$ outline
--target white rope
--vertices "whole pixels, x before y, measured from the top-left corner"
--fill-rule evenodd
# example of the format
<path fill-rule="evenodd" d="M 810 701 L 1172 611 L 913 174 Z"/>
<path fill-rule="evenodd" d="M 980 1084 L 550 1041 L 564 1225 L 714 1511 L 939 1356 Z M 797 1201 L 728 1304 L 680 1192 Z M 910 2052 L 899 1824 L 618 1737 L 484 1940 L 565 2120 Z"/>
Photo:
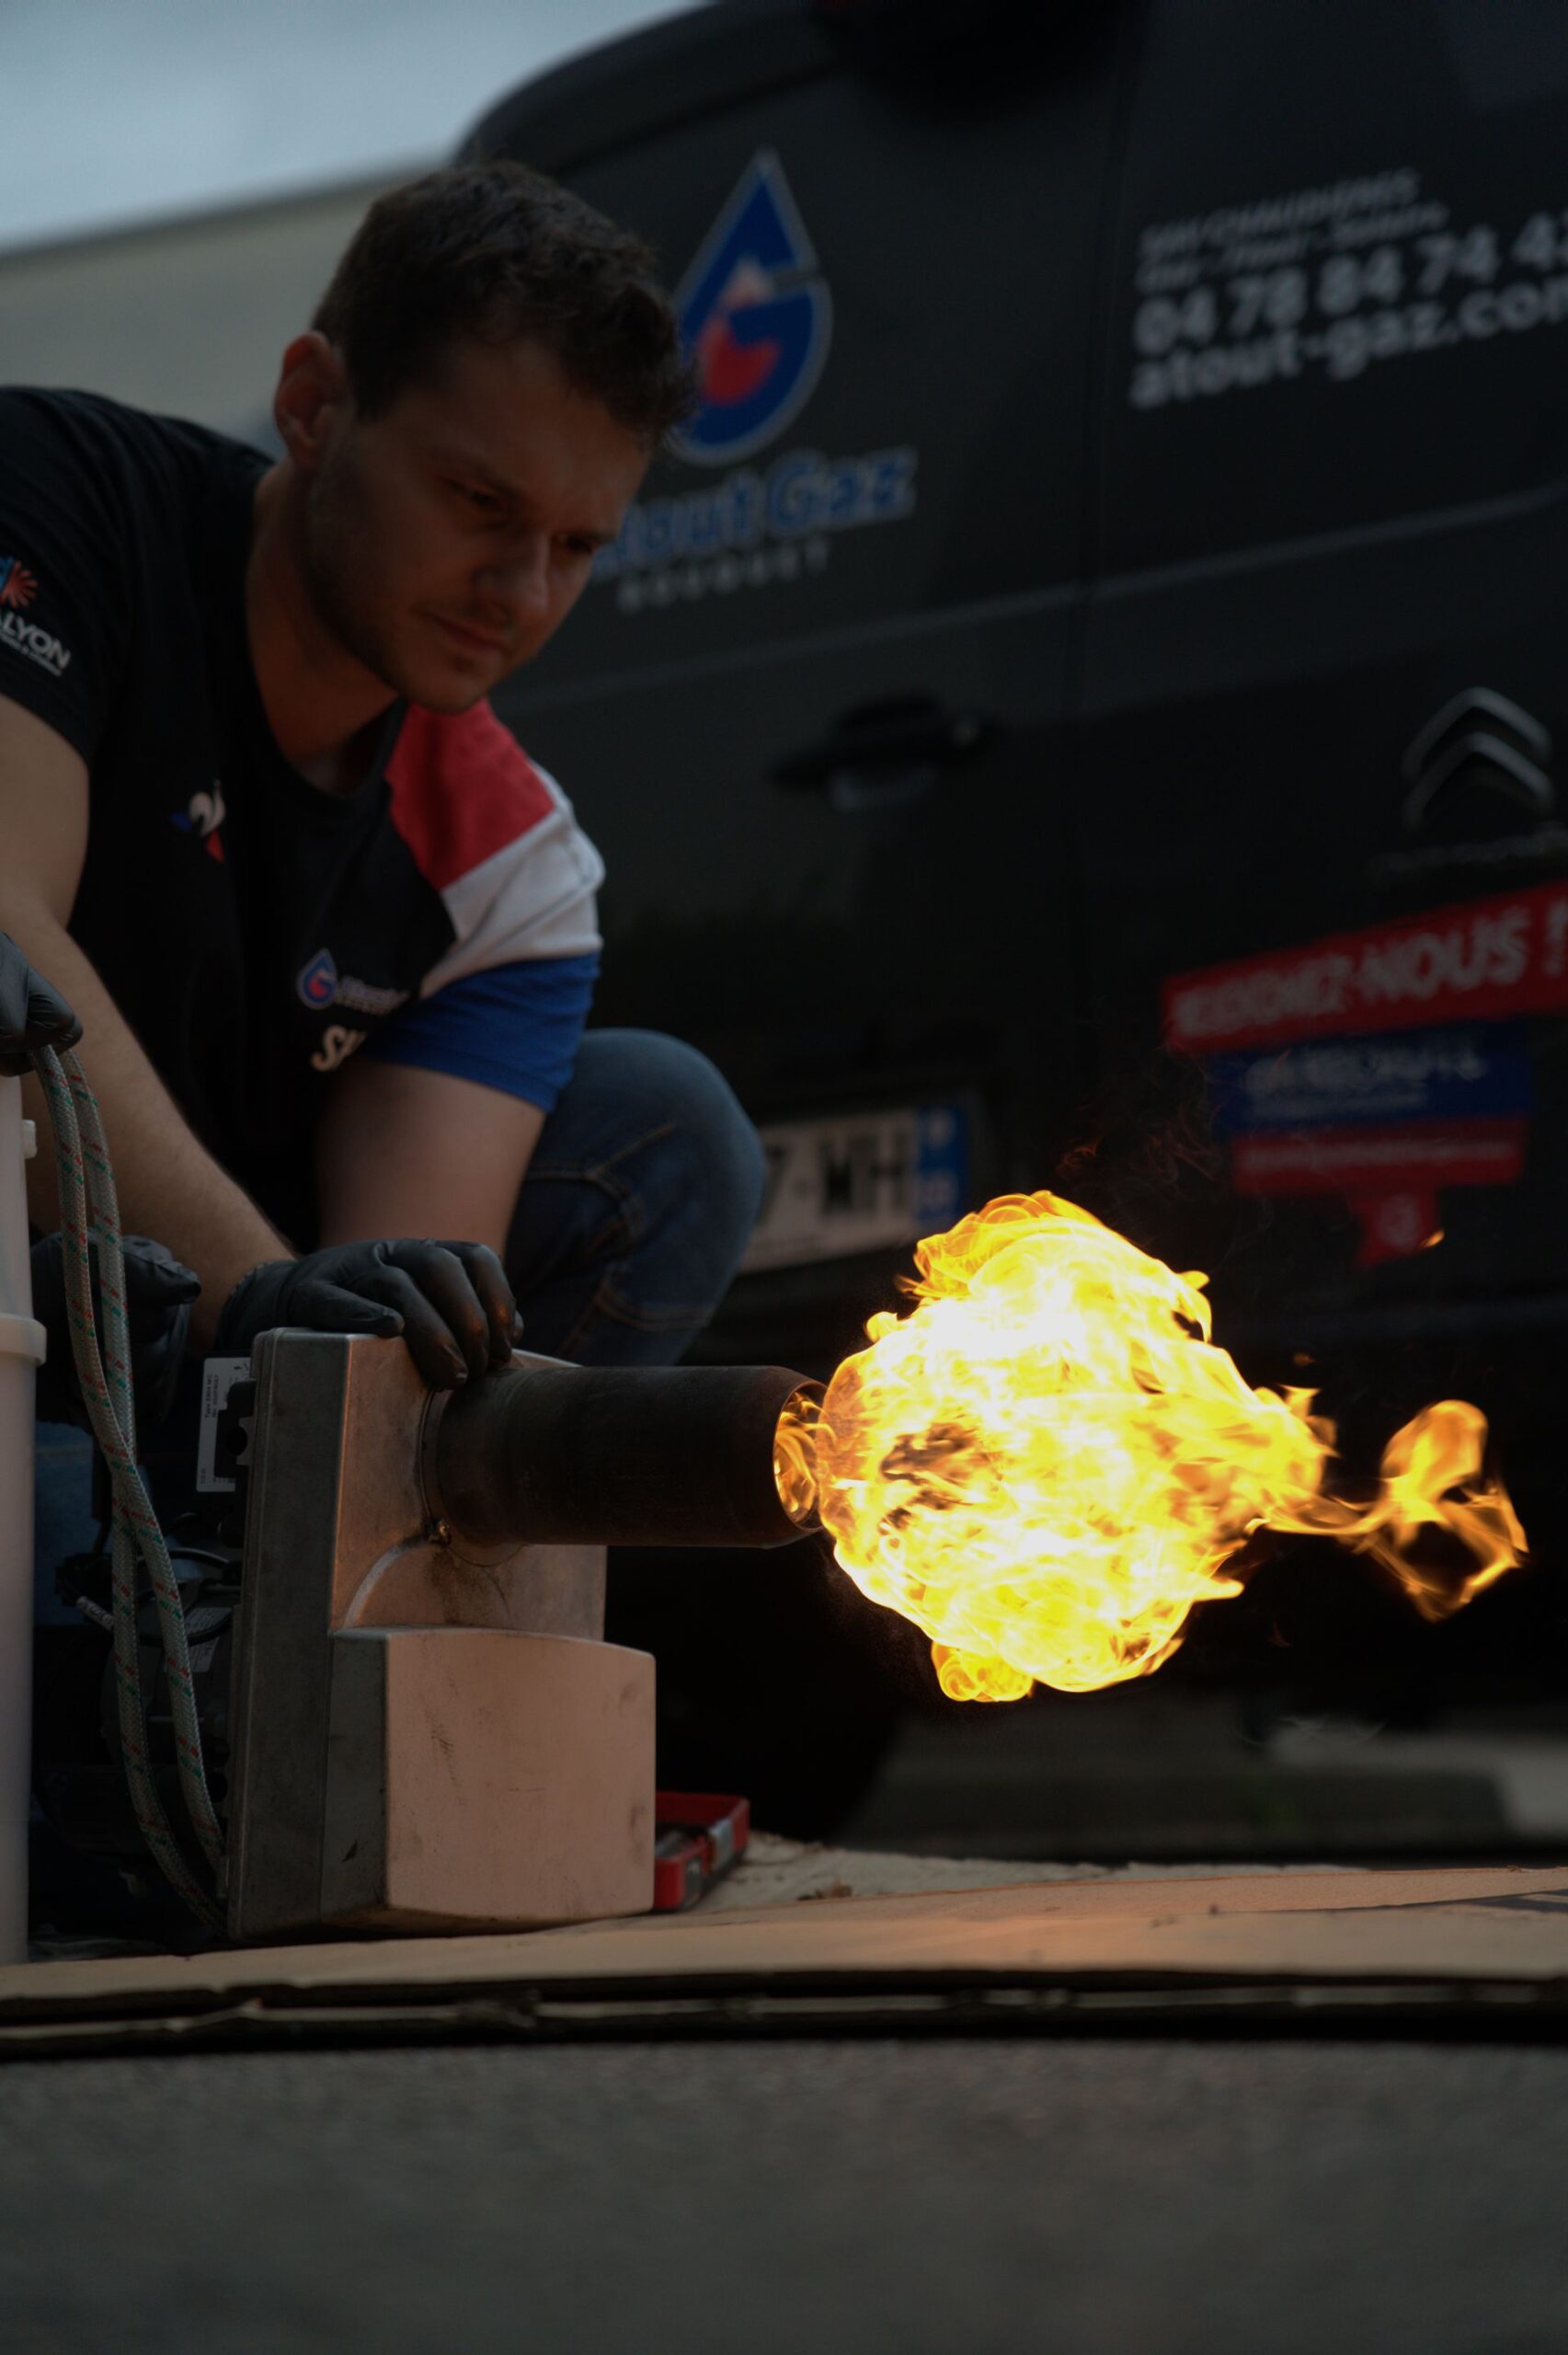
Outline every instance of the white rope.
<path fill-rule="evenodd" d="M 135 1456 L 134 1406 L 123 1260 L 116 1191 L 98 1108 L 74 1054 L 45 1048 L 36 1059 L 54 1129 L 73 1354 L 92 1430 L 109 1466 L 113 1494 L 112 1593 L 115 1672 L 121 1753 L 138 1826 L 166 1880 L 207 1928 L 223 1931 L 222 1906 L 199 1882 L 177 1844 L 153 1779 L 148 1754 L 135 1597 L 137 1560 L 144 1566 L 155 1595 L 174 1722 L 177 1767 L 188 1815 L 222 1893 L 224 1876 L 223 1841 L 207 1780 L 178 1584 Z M 100 1347 L 93 1298 L 89 1226 L 98 1246 L 104 1340 Z"/>

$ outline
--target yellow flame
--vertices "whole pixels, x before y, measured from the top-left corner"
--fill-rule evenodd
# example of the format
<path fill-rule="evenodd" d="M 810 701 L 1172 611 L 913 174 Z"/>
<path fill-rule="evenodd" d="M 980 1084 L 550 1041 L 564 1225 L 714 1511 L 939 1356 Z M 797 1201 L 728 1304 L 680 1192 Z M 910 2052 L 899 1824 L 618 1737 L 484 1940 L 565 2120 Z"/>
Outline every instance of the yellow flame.
<path fill-rule="evenodd" d="M 1526 1540 L 1505 1489 L 1482 1473 L 1486 1421 L 1473 1407 L 1449 1400 L 1424 1410 L 1388 1443 L 1378 1498 L 1361 1508 L 1323 1491 L 1336 1434 L 1306 1389 L 1253 1390 L 1212 1335 L 1204 1275 L 1176 1273 L 1070 1202 L 1046 1192 L 1001 1198 L 917 1248 L 912 1312 L 872 1317 L 868 1347 L 841 1365 L 822 1402 L 793 1400 L 781 1423 L 774 1456 L 781 1494 L 799 1519 L 813 1497 L 841 1566 L 871 1599 L 903 1613 L 928 1634 L 943 1690 L 956 1699 L 1020 1699 L 1037 1682 L 1077 1692 L 1151 1672 L 1176 1649 L 1193 1605 L 1241 1592 L 1234 1557 L 1257 1529 L 1331 1534 L 1386 1565 L 1425 1617 L 1444 1617 L 1522 1558 Z M 1457 1574 L 1414 1557 L 1435 1531 L 1471 1565 Z"/>

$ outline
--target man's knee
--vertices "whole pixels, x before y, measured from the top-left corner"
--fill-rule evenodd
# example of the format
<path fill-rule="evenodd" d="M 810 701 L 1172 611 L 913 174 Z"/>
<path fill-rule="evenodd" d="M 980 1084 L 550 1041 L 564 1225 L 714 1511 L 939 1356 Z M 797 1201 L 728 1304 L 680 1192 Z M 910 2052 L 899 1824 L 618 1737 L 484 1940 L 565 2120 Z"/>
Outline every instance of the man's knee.
<path fill-rule="evenodd" d="M 765 1166 L 761 1142 L 732 1089 L 709 1059 L 682 1040 L 649 1030 L 608 1030 L 586 1033 L 579 1050 L 577 1078 L 614 1100 L 623 1136 L 629 1145 L 644 1143 L 657 1155 L 667 1189 L 689 1190 L 740 1255 L 762 1204 Z"/>
<path fill-rule="evenodd" d="M 521 1193 L 505 1259 L 536 1348 L 585 1362 L 672 1362 L 710 1318 L 740 1264 L 761 1207 L 765 1168 L 760 1141 L 728 1086 L 706 1057 L 682 1042 L 652 1031 L 604 1030 L 584 1035 L 572 1080 L 546 1123 Z"/>

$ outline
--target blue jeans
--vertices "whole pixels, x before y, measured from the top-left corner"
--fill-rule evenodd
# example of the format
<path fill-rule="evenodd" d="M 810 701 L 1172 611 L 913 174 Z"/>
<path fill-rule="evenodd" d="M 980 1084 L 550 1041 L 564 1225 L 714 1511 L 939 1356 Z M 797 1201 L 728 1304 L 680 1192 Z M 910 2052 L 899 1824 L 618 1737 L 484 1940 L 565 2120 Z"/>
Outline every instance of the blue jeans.
<path fill-rule="evenodd" d="M 706 1058 L 681 1041 L 649 1031 L 604 1029 L 584 1035 L 572 1079 L 547 1120 L 519 1195 L 504 1258 L 522 1312 L 526 1349 L 585 1364 L 673 1363 L 710 1318 L 735 1274 L 761 1206 L 764 1166 L 758 1139 L 727 1084 Z M 66 1426 L 40 1425 L 38 1431 L 35 1543 L 35 1617 L 39 1624 L 81 1624 L 54 1595 L 52 1573 L 61 1558 L 91 1546 L 90 1442 Z M 159 1511 L 168 1518 L 189 1504 L 192 1493 L 200 1369 L 191 1366 L 151 1468 Z"/>
<path fill-rule="evenodd" d="M 504 1256 L 522 1314 L 525 1349 L 580 1363 L 653 1365 L 675 1362 L 709 1320 L 733 1279 L 761 1206 L 764 1167 L 760 1143 L 726 1082 L 707 1060 L 684 1043 L 654 1032 L 607 1029 L 584 1035 L 572 1080 L 547 1120 L 521 1190 Z"/>

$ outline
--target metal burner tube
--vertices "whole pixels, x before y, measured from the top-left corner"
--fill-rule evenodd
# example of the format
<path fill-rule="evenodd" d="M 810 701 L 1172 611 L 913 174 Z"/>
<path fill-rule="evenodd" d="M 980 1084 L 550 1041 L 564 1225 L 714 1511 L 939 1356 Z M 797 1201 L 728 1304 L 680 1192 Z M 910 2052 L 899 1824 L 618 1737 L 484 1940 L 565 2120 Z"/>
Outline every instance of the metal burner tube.
<path fill-rule="evenodd" d="M 481 1547 L 517 1542 L 765 1547 L 784 1544 L 803 1534 L 778 1496 L 773 1469 L 774 1440 L 781 1413 L 792 1395 L 820 1389 L 797 1373 L 779 1367 L 590 1369 L 519 1355 L 509 1368 L 448 1397 L 429 1453 L 433 1506 L 463 1540 Z"/>

